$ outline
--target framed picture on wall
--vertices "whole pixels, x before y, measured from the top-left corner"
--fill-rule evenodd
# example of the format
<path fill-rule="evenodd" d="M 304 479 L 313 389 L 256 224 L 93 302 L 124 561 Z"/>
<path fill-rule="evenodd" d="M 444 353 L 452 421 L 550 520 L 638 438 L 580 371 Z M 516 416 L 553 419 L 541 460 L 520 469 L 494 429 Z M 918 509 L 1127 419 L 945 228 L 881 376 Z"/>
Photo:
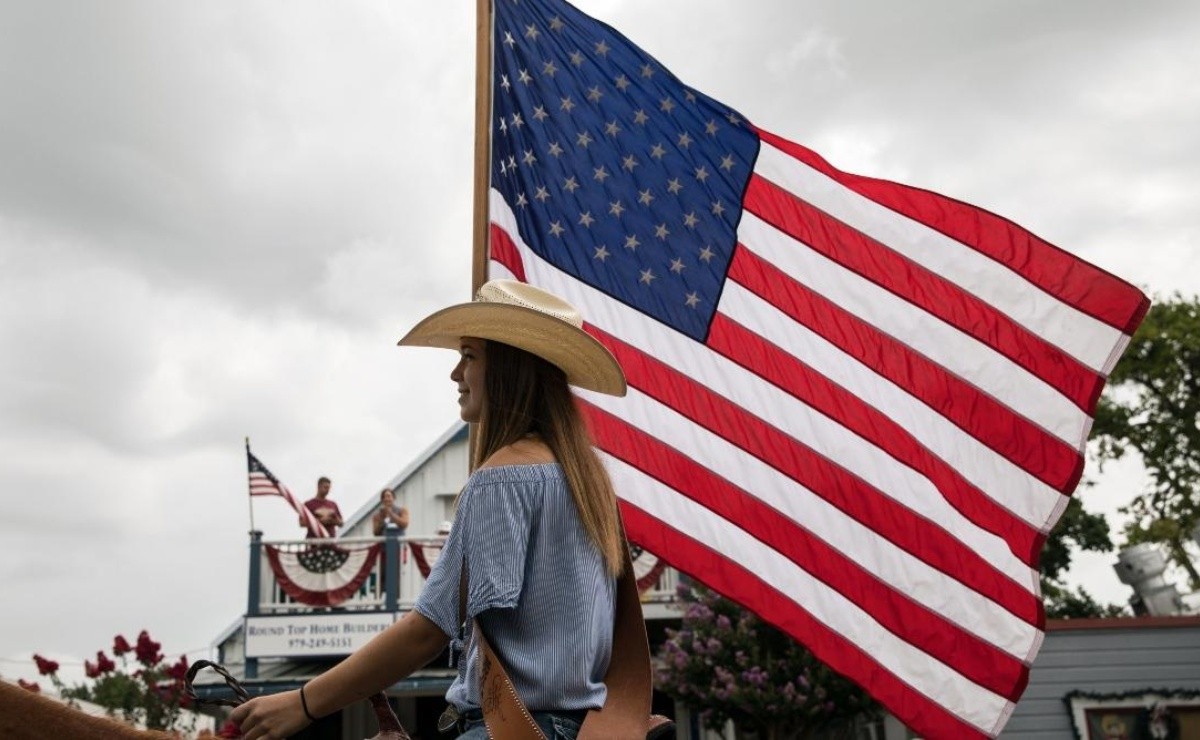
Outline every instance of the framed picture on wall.
<path fill-rule="evenodd" d="M 1120 694 L 1102 694 L 1074 691 L 1063 697 L 1070 713 L 1077 740 L 1183 740 L 1187 738 L 1200 738 L 1200 692 L 1183 692 L 1149 688 Z"/>

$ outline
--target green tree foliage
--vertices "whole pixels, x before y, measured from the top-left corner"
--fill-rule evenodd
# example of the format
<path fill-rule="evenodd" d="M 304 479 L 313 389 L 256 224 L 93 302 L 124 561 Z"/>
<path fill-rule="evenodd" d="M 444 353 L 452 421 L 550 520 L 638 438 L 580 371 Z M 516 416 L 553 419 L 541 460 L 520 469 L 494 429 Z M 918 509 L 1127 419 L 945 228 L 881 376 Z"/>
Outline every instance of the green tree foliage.
<path fill-rule="evenodd" d="M 1154 304 L 1109 380 L 1109 387 L 1099 404 L 1093 433 L 1100 462 L 1121 458 L 1130 451 L 1138 453 L 1150 477 L 1150 486 L 1122 510 L 1132 517 L 1124 533 L 1130 544 L 1149 542 L 1164 545 L 1171 560 L 1188 572 L 1192 587 L 1200 590 L 1200 575 L 1189 557 L 1185 545 L 1193 528 L 1200 522 L 1200 300 L 1177 295 Z"/>
<path fill-rule="evenodd" d="M 1079 549 L 1098 552 L 1107 552 L 1113 550 L 1108 523 L 1103 516 L 1086 511 L 1078 498 L 1072 498 L 1059 522 L 1050 535 L 1043 549 L 1040 565 L 1041 586 L 1047 617 L 1064 619 L 1089 617 L 1120 616 L 1125 612 L 1122 605 L 1101 605 L 1081 587 L 1072 590 L 1064 581 L 1074 550 Z"/>
<path fill-rule="evenodd" d="M 705 726 L 720 731 L 728 720 L 733 720 L 743 738 L 749 733 L 766 740 L 815 737 L 853 737 L 855 720 L 878 716 L 878 707 L 865 692 L 827 668 L 802 646 L 732 602 L 700 587 L 680 586 L 680 598 L 688 604 L 679 630 L 667 630 L 667 638 L 658 649 L 656 679 L 658 687 L 695 711 Z"/>

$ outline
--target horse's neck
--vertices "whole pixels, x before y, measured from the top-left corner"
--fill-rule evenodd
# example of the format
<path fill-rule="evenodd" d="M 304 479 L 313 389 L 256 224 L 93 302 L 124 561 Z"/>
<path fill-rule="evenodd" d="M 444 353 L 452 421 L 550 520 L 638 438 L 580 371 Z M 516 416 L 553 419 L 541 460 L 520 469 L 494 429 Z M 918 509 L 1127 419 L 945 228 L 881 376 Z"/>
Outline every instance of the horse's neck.
<path fill-rule="evenodd" d="M 44 740 L 48 738 L 76 738 L 83 740 L 170 740 L 174 737 L 164 732 L 139 730 L 111 719 L 93 716 L 5 681 L 0 681 L 0 738 L 7 740 Z"/>

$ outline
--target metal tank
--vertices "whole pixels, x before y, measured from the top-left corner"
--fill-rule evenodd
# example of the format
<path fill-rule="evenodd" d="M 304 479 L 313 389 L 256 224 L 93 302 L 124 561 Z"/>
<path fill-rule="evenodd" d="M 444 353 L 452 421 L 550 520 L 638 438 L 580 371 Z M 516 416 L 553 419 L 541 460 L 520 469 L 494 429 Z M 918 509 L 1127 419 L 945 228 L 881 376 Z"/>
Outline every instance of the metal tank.
<path fill-rule="evenodd" d="M 1118 555 L 1118 562 L 1113 566 L 1119 579 L 1135 590 L 1135 596 L 1129 601 L 1136 615 L 1167 616 L 1181 614 L 1184 607 L 1181 595 L 1176 586 L 1167 582 L 1163 576 L 1167 566 L 1167 561 L 1160 548 L 1150 543 L 1142 543 L 1122 550 Z"/>

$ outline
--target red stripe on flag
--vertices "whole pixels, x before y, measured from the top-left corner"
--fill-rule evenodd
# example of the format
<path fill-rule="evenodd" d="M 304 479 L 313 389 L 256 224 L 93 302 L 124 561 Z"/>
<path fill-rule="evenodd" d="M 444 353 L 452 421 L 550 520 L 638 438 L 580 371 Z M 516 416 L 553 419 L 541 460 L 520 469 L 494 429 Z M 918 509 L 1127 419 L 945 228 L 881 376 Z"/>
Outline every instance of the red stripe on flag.
<path fill-rule="evenodd" d="M 625 370 L 630 385 L 757 458 L 797 482 L 855 520 L 913 556 L 984 595 L 1018 617 L 1040 628 L 1044 619 L 1040 602 L 948 533 L 798 441 L 685 376 L 589 324 L 589 331 L 611 351 Z M 696 483 L 675 481 L 692 493 Z"/>
<path fill-rule="evenodd" d="M 930 481 L 952 506 L 980 528 L 1003 538 L 1017 557 L 1032 567 L 1036 567 L 1045 536 L 998 504 L 966 479 L 947 463 L 931 453 L 903 427 L 813 369 L 732 320 L 718 313 L 711 324 L 708 346 L 770 382 L 880 448 Z"/>
<path fill-rule="evenodd" d="M 1077 485 L 1083 470 L 1083 457 L 1063 441 L 1021 416 L 978 388 L 800 284 L 743 245 L 739 245 L 730 266 L 729 277 L 876 372 L 902 388 L 988 447 L 1058 491 L 1068 494 Z"/>
<path fill-rule="evenodd" d="M 1149 308 L 1149 300 L 1135 288 L 1104 270 L 1084 261 L 1045 241 L 1014 223 L 980 208 L 925 190 L 878 179 L 841 172 L 811 150 L 766 131 L 755 129 L 763 140 L 855 192 L 951 238 L 1007 267 L 1058 299 L 1130 336 Z"/>
<path fill-rule="evenodd" d="M 783 555 L 870 614 L 888 630 L 982 686 L 1013 701 L 1019 698 L 1028 674 L 1027 668 L 1020 660 L 968 632 L 950 620 L 905 596 L 791 519 L 663 443 L 589 403 L 580 402 L 589 415 L 597 446 L 704 506 Z M 986 563 L 969 552 L 959 566 L 960 570 L 978 568 L 989 569 Z"/>
<path fill-rule="evenodd" d="M 966 740 L 989 737 L 903 682 L 857 645 L 826 626 L 748 569 L 699 542 L 665 525 L 658 519 L 622 500 L 620 504 L 624 521 L 631 538 L 672 565 L 691 574 L 701 582 L 750 609 L 787 634 L 806 636 L 805 644 L 817 658 L 834 670 L 861 684 L 870 686 L 872 695 L 886 706 L 901 721 L 912 726 L 937 729 L 942 737 Z"/>
<path fill-rule="evenodd" d="M 504 264 L 519 281 L 526 282 L 524 267 L 517 248 L 506 231 L 495 223 L 491 223 L 489 228 L 490 232 L 490 258 Z"/>
<path fill-rule="evenodd" d="M 819 253 L 985 344 L 1052 386 L 1089 414 L 1093 412 L 1104 382 L 1102 377 L 1056 346 L 1038 336 L 971 293 L 823 212 L 769 181 L 756 175 L 751 178 L 743 201 L 747 210 Z"/>

